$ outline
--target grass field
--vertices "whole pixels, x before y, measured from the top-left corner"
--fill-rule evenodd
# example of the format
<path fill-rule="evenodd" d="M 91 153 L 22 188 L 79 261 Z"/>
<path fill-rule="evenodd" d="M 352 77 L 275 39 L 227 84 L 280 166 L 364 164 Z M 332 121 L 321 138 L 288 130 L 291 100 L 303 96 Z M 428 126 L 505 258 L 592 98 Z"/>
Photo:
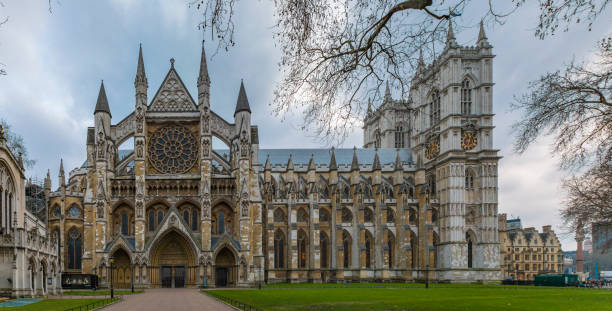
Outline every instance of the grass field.
<path fill-rule="evenodd" d="M 99 290 L 95 291 L 91 290 L 72 290 L 70 291 L 64 291 L 62 295 L 86 296 L 110 296 L 110 290 Z M 115 290 L 114 293 L 116 295 L 132 295 L 131 290 Z M 139 290 L 135 290 L 134 294 L 139 294 L 144 292 L 145 291 Z"/>
<path fill-rule="evenodd" d="M 521 287 L 493 285 L 463 285 L 433 284 L 426 290 L 422 284 L 403 284 L 300 284 L 296 285 L 282 284 L 268 286 L 262 290 L 253 289 L 243 290 L 210 290 L 205 293 L 212 296 L 229 298 L 265 310 L 405 310 L 416 311 L 461 310 L 555 310 L 612 310 L 612 291 L 608 290 L 520 286 Z"/>
<path fill-rule="evenodd" d="M 99 303 L 98 306 L 104 305 L 103 299 L 46 299 L 39 302 L 24 306 L 18 307 L 4 307 L 0 308 L 0 310 L 5 311 L 19 310 L 20 311 L 63 311 L 70 308 L 75 307 L 83 306 L 94 303 Z"/>

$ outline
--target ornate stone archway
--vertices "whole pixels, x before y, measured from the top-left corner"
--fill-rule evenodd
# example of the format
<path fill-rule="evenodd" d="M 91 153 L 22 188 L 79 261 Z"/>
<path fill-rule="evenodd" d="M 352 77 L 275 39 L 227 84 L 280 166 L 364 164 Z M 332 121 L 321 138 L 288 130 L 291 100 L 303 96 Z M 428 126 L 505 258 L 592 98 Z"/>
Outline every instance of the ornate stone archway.
<path fill-rule="evenodd" d="M 238 271 L 237 256 L 229 247 L 225 246 L 218 251 L 215 256 L 214 267 L 215 277 L 214 279 L 215 283 L 215 287 L 231 287 L 236 286 L 238 278 Z"/>
<path fill-rule="evenodd" d="M 197 282 L 199 271 L 198 263 L 196 260 L 196 253 L 191 244 L 183 234 L 176 230 L 170 230 L 160 237 L 150 250 L 150 264 L 148 268 L 151 287 L 194 287 L 198 285 Z"/>

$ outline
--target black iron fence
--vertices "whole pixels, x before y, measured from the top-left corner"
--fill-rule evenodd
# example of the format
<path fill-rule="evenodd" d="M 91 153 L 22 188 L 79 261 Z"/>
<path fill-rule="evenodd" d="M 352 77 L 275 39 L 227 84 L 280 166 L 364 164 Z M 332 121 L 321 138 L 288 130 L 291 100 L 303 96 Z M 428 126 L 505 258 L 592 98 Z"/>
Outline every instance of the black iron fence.
<path fill-rule="evenodd" d="M 246 311 L 264 311 L 255 307 L 236 300 L 231 298 L 220 295 L 219 294 L 207 293 L 213 297 L 218 299 L 224 302 L 241 310 Z"/>
<path fill-rule="evenodd" d="M 87 311 L 99 308 L 107 305 L 115 301 L 119 300 L 119 298 L 104 298 L 90 303 L 66 309 L 63 311 Z"/>

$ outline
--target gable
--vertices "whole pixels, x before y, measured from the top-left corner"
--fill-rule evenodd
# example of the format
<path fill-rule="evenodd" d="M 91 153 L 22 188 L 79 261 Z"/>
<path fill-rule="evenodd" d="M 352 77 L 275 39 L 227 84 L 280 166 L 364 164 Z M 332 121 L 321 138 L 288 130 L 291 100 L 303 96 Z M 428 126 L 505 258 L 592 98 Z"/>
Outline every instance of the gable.
<path fill-rule="evenodd" d="M 148 108 L 148 111 L 155 112 L 188 112 L 197 111 L 196 105 L 195 103 L 175 69 L 172 67 L 165 78 Z"/>

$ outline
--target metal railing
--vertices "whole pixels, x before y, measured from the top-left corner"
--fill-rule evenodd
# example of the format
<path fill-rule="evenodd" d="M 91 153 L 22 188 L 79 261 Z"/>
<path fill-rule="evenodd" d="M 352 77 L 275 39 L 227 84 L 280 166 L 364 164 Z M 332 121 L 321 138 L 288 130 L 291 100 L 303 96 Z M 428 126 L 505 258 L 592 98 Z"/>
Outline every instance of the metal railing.
<path fill-rule="evenodd" d="M 63 311 L 87 311 L 102 307 L 119 300 L 119 298 L 104 298 L 94 302 L 66 309 Z"/>
<path fill-rule="evenodd" d="M 259 309 L 255 307 L 244 303 L 233 299 L 231 298 L 216 294 L 211 294 L 211 296 L 239 309 L 245 311 L 264 311 L 260 309 Z"/>

